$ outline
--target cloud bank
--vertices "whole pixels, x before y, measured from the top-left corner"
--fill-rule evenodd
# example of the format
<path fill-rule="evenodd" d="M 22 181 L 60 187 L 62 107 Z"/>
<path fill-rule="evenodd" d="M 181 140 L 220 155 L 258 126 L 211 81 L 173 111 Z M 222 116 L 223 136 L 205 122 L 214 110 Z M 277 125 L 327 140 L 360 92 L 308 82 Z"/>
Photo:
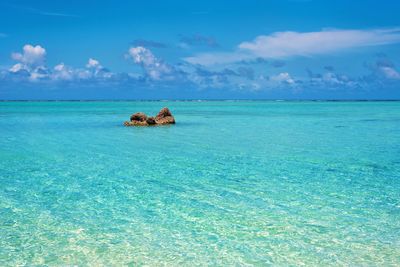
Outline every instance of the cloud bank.
<path fill-rule="evenodd" d="M 98 81 L 112 78 L 117 75 L 110 72 L 100 64 L 98 60 L 91 58 L 90 57 L 85 68 L 75 68 L 68 66 L 63 63 L 58 64 L 52 68 L 48 68 L 46 61 L 46 56 L 47 54 L 46 49 L 39 45 L 34 46 L 30 44 L 23 45 L 22 52 L 11 53 L 11 58 L 18 62 L 8 69 L 8 73 L 3 71 L 3 79 L 10 80 L 16 82 L 44 82 L 67 81 L 73 82 L 80 81 Z"/>
<path fill-rule="evenodd" d="M 252 58 L 243 59 L 236 64 L 224 65 L 220 68 L 189 63 L 184 61 L 175 63 L 167 62 L 157 56 L 148 48 L 141 46 L 133 46 L 128 49 L 125 58 L 141 68 L 141 73 L 134 70 L 126 72 L 116 73 L 103 66 L 99 60 L 94 58 L 89 58 L 86 64 L 82 67 L 78 68 L 66 65 L 62 62 L 52 67 L 47 65 L 46 59 L 47 53 L 46 49 L 40 45 L 25 44 L 20 52 L 11 53 L 11 57 L 16 63 L 6 69 L 0 69 L 0 85 L 10 85 L 15 88 L 15 84 L 36 85 L 40 84 L 41 89 L 47 86 L 63 88 L 69 85 L 73 88 L 91 87 L 96 88 L 101 86 L 105 88 L 154 88 L 158 89 L 165 88 L 170 89 L 183 88 L 187 90 L 223 89 L 245 92 L 261 92 L 282 91 L 299 92 L 307 90 L 337 90 L 358 92 L 362 88 L 382 88 L 388 85 L 399 85 L 400 79 L 400 73 L 393 62 L 384 56 L 380 56 L 375 62 L 364 65 L 369 73 L 356 77 L 338 72 L 335 67 L 328 65 L 321 66 L 322 72 L 304 71 L 305 74 L 293 73 L 286 68 L 287 61 L 275 60 L 270 61 L 264 59 L 257 54 Z M 228 56 L 232 57 L 236 54 L 232 53 Z"/>

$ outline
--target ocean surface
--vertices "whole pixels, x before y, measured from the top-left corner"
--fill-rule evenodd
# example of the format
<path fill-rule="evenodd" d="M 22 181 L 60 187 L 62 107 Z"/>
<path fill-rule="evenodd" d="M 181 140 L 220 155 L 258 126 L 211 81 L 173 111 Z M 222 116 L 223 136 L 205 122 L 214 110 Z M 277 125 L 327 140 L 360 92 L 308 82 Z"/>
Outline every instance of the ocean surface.
<path fill-rule="evenodd" d="M 400 266 L 400 102 L 289 102 L 267 101 L 223 101 L 195 102 L 0 102 L 0 266 L 117 266 L 121 265 L 136 266 L 257 266 L 272 265 L 341 266 L 345 265 Z M 168 106 L 176 117 L 177 125 L 144 128 L 124 127 L 123 122 L 133 113 L 139 111 L 155 115 L 163 106 Z"/>

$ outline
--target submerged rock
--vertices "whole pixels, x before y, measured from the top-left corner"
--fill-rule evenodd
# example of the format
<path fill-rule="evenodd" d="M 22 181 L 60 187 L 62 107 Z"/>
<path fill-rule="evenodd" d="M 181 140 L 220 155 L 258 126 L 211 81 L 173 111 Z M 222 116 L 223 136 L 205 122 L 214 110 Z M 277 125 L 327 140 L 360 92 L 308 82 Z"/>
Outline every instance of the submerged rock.
<path fill-rule="evenodd" d="M 148 126 L 147 122 L 145 120 L 144 122 L 140 121 L 125 121 L 124 124 L 126 126 Z"/>
<path fill-rule="evenodd" d="M 148 117 L 145 113 L 139 112 L 136 113 L 132 115 L 131 114 L 130 121 L 125 121 L 124 124 L 126 126 L 148 126 L 157 125 L 170 124 L 174 124 L 175 120 L 172 114 L 169 109 L 165 107 L 165 108 L 161 109 L 159 113 L 158 113 L 156 117 Z"/>

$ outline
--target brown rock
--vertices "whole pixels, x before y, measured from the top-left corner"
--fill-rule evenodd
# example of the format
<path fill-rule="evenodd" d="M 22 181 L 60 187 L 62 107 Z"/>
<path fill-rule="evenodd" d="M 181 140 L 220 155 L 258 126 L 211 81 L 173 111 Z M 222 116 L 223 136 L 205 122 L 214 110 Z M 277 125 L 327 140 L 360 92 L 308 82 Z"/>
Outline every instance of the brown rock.
<path fill-rule="evenodd" d="M 155 117 L 147 117 L 146 122 L 150 125 L 155 125 L 156 123 L 156 122 L 154 118 Z"/>
<path fill-rule="evenodd" d="M 164 109 L 163 107 L 155 118 L 155 120 L 157 124 L 174 124 L 175 122 L 175 120 L 171 113 L 169 109 L 165 107 Z"/>
<path fill-rule="evenodd" d="M 149 124 L 145 121 L 125 121 L 124 124 L 126 126 L 148 126 Z"/>
<path fill-rule="evenodd" d="M 132 115 L 131 114 L 130 120 L 133 121 L 145 122 L 147 118 L 147 115 L 141 112 L 138 112 L 136 113 Z"/>
<path fill-rule="evenodd" d="M 169 109 L 165 107 L 165 108 L 161 109 L 159 113 L 158 113 L 156 117 L 147 117 L 147 115 L 141 112 L 136 113 L 132 115 L 131 114 L 130 121 L 125 121 L 124 124 L 126 126 L 142 126 L 157 125 L 170 124 L 174 124 L 175 120 L 172 114 L 169 110 Z"/>
<path fill-rule="evenodd" d="M 161 125 L 164 124 L 174 124 L 175 122 L 174 117 L 172 116 L 166 116 L 166 117 L 158 119 L 156 119 L 156 123 Z"/>
<path fill-rule="evenodd" d="M 165 107 L 163 108 L 162 108 L 158 114 L 157 113 L 156 119 L 160 119 L 168 116 L 172 116 L 172 115 L 169 109 Z"/>

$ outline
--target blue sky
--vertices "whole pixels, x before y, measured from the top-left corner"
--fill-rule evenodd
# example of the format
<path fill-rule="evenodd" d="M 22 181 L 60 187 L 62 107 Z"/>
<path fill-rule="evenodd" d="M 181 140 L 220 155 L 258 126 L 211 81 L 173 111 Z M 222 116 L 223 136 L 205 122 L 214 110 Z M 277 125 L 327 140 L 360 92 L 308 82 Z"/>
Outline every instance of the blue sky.
<path fill-rule="evenodd" d="M 0 4 L 0 99 L 400 99 L 400 1 L 369 0 L 359 1 L 326 0 L 204 1 L 47 1 L 39 0 L 33 1 L 3 0 Z"/>

